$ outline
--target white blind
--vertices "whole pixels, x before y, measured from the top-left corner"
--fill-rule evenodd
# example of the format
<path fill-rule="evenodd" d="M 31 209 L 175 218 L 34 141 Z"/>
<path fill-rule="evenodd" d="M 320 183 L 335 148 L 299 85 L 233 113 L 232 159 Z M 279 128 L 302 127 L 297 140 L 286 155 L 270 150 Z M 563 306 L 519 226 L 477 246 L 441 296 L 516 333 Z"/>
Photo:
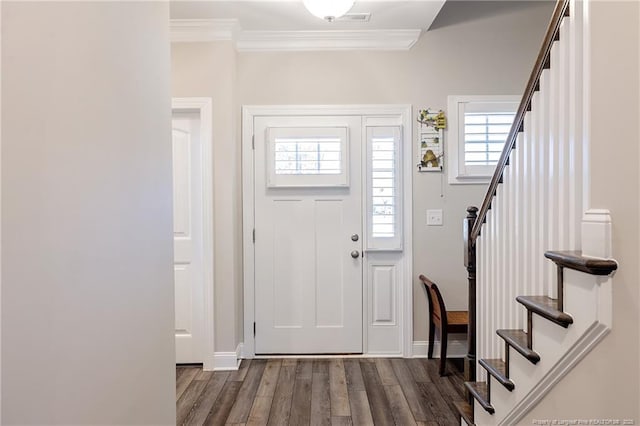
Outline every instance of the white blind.
<path fill-rule="evenodd" d="M 395 192 L 396 170 L 396 154 L 395 141 L 393 137 L 373 137 L 371 141 L 372 165 L 371 164 L 372 180 L 371 186 L 372 192 L 372 237 L 377 238 L 393 238 L 395 234 L 396 202 L 397 196 Z"/>
<path fill-rule="evenodd" d="M 503 149 L 504 145 L 512 124 L 515 117 L 515 113 L 493 113 L 465 112 L 464 119 L 464 161 L 466 166 L 491 166 L 496 165 Z"/>
<path fill-rule="evenodd" d="M 308 138 L 292 137 L 276 137 L 274 141 L 275 147 L 275 173 L 280 175 L 287 174 L 340 174 L 342 171 L 342 157 L 341 140 L 336 137 L 312 137 Z"/>
<path fill-rule="evenodd" d="M 402 174 L 401 165 L 401 142 L 399 126 L 372 126 L 367 128 L 367 176 L 368 180 L 367 189 L 367 226 L 368 230 L 367 239 L 367 245 L 368 249 L 391 250 L 402 250 L 402 200 L 400 191 Z"/>
<path fill-rule="evenodd" d="M 448 97 L 449 125 L 445 136 L 447 169 L 449 183 L 456 184 L 481 184 L 489 182 L 500 156 L 520 102 L 520 96 L 514 95 L 457 95 Z"/>
<path fill-rule="evenodd" d="M 329 187 L 340 186 L 345 187 L 349 185 L 348 167 L 349 161 L 349 149 L 348 132 L 346 127 L 277 127 L 267 129 L 267 187 Z"/>

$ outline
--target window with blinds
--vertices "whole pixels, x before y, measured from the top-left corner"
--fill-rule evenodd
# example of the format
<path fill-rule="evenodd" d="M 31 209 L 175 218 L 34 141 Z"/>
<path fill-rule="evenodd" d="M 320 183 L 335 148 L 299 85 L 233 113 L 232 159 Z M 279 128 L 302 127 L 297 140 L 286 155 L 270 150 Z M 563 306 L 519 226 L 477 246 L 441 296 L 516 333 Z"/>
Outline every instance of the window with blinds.
<path fill-rule="evenodd" d="M 400 180 L 401 174 L 400 163 L 400 129 L 397 125 L 389 127 L 367 127 L 367 141 L 368 175 L 369 183 L 367 187 L 368 209 L 368 248 L 373 249 L 402 249 L 401 226 L 401 207 Z"/>
<path fill-rule="evenodd" d="M 341 140 L 336 137 L 311 137 L 307 138 L 306 137 L 277 137 L 274 139 L 275 155 L 275 174 L 339 174 L 342 172 L 341 149 Z"/>
<path fill-rule="evenodd" d="M 472 165 L 478 165 L 491 166 L 496 165 L 501 154 L 506 140 L 512 124 L 515 117 L 515 113 L 465 113 L 464 120 L 464 161 L 466 166 Z"/>
<path fill-rule="evenodd" d="M 395 141 L 393 137 L 373 137 L 371 142 L 372 148 L 372 160 L 371 169 L 372 177 L 371 181 L 372 197 L 372 238 L 392 238 L 395 234 L 395 210 L 396 204 L 395 182 L 396 178 L 395 161 L 396 154 L 395 149 Z"/>
<path fill-rule="evenodd" d="M 267 157 L 268 181 L 268 186 L 272 187 L 321 186 L 348 186 L 348 149 L 347 128 L 337 127 L 315 128 L 268 128 L 268 153 Z"/>
<path fill-rule="evenodd" d="M 487 183 L 493 174 L 513 122 L 520 100 L 520 96 L 450 96 L 448 101 L 449 117 L 449 126 L 445 138 L 447 146 L 445 158 L 447 159 L 449 183 L 457 184 L 478 183 Z"/>

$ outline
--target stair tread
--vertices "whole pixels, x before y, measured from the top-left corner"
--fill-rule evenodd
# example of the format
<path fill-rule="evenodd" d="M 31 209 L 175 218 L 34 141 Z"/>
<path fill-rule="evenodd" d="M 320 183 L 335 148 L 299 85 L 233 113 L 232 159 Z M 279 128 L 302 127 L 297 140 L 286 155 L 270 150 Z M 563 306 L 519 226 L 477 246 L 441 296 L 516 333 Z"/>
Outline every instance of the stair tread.
<path fill-rule="evenodd" d="M 558 300 L 545 296 L 517 296 L 516 300 L 532 311 L 549 320 L 566 328 L 573 323 L 573 318 L 568 314 L 558 309 Z"/>
<path fill-rule="evenodd" d="M 515 388 L 515 384 L 510 380 L 506 374 L 506 366 L 505 362 L 501 359 L 480 359 L 479 363 L 482 367 L 486 369 L 488 373 L 492 376 L 501 384 L 507 389 L 511 391 Z"/>
<path fill-rule="evenodd" d="M 490 404 L 489 399 L 489 394 L 488 387 L 486 382 L 465 382 L 465 385 L 473 397 L 477 400 L 484 410 L 491 414 L 493 414 L 495 411 L 494 407 Z"/>
<path fill-rule="evenodd" d="M 617 269 L 617 263 L 615 260 L 583 256 L 581 251 L 547 251 L 544 255 L 559 266 L 568 268 L 595 275 L 608 275 Z"/>
<path fill-rule="evenodd" d="M 502 338 L 512 347 L 534 364 L 536 364 L 540 359 L 539 354 L 528 347 L 527 342 L 527 333 L 522 330 L 516 329 L 515 330 L 501 329 L 502 330 L 497 330 L 497 334 Z"/>
<path fill-rule="evenodd" d="M 473 406 L 465 401 L 455 401 L 454 404 L 461 418 L 466 422 L 468 426 L 475 426 L 474 419 L 473 410 Z"/>

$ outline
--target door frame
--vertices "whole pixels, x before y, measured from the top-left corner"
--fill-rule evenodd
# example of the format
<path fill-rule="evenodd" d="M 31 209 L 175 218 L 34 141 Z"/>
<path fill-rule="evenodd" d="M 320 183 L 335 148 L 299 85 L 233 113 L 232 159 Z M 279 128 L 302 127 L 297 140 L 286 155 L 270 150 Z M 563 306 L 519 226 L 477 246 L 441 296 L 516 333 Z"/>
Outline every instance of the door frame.
<path fill-rule="evenodd" d="M 412 123 L 412 105 L 275 105 L 253 106 L 242 106 L 242 174 L 243 232 L 242 236 L 243 248 L 243 301 L 244 337 L 242 345 L 242 358 L 255 358 L 254 322 L 255 318 L 255 257 L 253 239 L 255 219 L 254 158 L 254 118 L 258 116 L 342 116 L 346 115 L 369 116 L 400 116 L 403 128 L 402 134 L 403 230 L 404 245 L 403 272 L 404 278 L 399 290 L 400 299 L 399 308 L 401 349 L 399 353 L 379 354 L 375 353 L 371 354 L 367 353 L 367 343 L 369 307 L 367 301 L 366 270 L 363 276 L 363 352 L 362 356 L 396 356 L 411 357 L 413 348 L 413 295 L 412 266 L 413 262 L 412 249 L 412 174 L 413 170 L 412 151 L 413 130 Z M 367 158 L 362 158 L 363 165 Z"/>
<path fill-rule="evenodd" d="M 213 230 L 214 219 L 213 206 L 213 194 L 212 117 L 212 99 L 205 97 L 191 97 L 179 98 L 173 97 L 172 102 L 172 112 L 195 112 L 199 115 L 200 127 L 200 140 L 202 148 L 201 157 L 202 183 L 202 226 L 203 260 L 202 264 L 203 284 L 203 314 L 204 322 L 202 326 L 203 334 L 203 371 L 213 371 L 215 354 L 214 345 L 214 245 Z"/>

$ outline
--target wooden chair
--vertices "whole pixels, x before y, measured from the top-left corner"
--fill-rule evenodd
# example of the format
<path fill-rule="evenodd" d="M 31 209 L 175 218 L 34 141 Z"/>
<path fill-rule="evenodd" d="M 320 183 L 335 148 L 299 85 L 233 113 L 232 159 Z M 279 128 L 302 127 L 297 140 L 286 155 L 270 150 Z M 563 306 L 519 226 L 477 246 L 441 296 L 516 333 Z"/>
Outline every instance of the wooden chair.
<path fill-rule="evenodd" d="M 439 371 L 440 377 L 445 374 L 448 333 L 466 333 L 468 328 L 468 311 L 447 311 L 442 297 L 437 285 L 423 275 L 418 276 L 424 285 L 426 290 L 429 308 L 429 337 L 428 358 L 432 360 L 435 333 L 437 328 L 440 339 L 440 364 Z"/>

